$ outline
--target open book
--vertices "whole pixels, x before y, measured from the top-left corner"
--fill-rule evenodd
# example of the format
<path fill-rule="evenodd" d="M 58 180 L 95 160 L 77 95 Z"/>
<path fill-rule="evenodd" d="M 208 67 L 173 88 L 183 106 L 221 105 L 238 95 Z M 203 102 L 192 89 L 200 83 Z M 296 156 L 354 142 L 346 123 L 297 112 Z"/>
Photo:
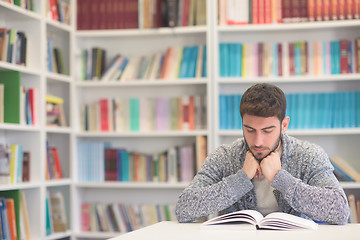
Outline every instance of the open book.
<path fill-rule="evenodd" d="M 206 226 L 212 225 L 229 224 L 251 224 L 258 229 L 288 230 L 301 229 L 317 229 L 318 224 L 310 220 L 299 217 L 289 214 L 281 212 L 277 212 L 271 213 L 264 217 L 260 212 L 253 210 L 244 210 L 235 212 L 223 215 L 210 219 L 202 224 Z"/>

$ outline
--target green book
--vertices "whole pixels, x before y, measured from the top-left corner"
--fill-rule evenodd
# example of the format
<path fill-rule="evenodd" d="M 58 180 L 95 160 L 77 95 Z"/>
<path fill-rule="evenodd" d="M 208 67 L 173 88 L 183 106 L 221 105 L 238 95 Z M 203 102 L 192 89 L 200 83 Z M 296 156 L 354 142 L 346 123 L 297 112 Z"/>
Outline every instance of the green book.
<path fill-rule="evenodd" d="M 20 190 L 16 189 L 18 190 L 13 190 L 3 191 L 0 193 L 0 197 L 3 197 L 7 199 L 11 199 L 10 198 L 14 200 L 15 214 L 16 222 L 17 238 L 20 240 L 21 238 L 20 233 L 21 235 L 20 222 L 20 198 L 21 198 L 20 194 Z"/>
<path fill-rule="evenodd" d="M 4 122 L 7 123 L 15 123 L 19 124 L 20 122 L 20 93 L 21 85 L 20 87 L 21 79 L 21 74 L 20 72 L 12 71 L 0 71 L 0 84 L 4 84 Z"/>
<path fill-rule="evenodd" d="M 131 119 L 130 126 L 130 130 L 133 131 L 139 131 L 140 125 L 140 121 L 139 123 L 140 117 L 140 103 L 139 98 L 131 98 L 130 101 L 130 121 Z"/>

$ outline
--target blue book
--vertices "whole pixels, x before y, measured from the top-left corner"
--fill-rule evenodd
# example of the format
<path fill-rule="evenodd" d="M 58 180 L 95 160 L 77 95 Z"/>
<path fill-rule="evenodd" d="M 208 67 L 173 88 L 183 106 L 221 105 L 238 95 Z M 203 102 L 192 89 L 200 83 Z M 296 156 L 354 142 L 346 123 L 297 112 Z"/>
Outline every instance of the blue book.
<path fill-rule="evenodd" d="M 317 126 L 321 125 L 319 123 L 321 120 L 321 118 L 319 114 L 320 112 L 320 104 L 319 100 L 320 98 L 320 94 L 318 93 L 313 93 L 312 96 L 311 104 L 310 119 L 310 124 L 309 128 L 313 129 L 316 128 L 320 128 Z"/>
<path fill-rule="evenodd" d="M 125 151 L 125 149 L 119 149 L 121 148 L 117 149 L 117 159 L 116 157 L 117 161 L 116 163 L 117 169 L 117 181 L 121 181 L 122 179 L 122 164 L 121 166 L 122 162 L 121 163 L 122 159 L 122 151 Z"/>
<path fill-rule="evenodd" d="M 187 76 L 188 62 L 190 51 L 190 47 L 188 46 L 184 46 L 183 50 L 183 54 L 181 62 L 179 74 L 179 78 L 185 78 Z"/>
<path fill-rule="evenodd" d="M 204 46 L 203 54 L 203 58 L 202 73 L 202 77 L 207 77 L 207 48 L 205 44 Z"/>
<path fill-rule="evenodd" d="M 228 77 L 235 77 L 236 75 L 236 64 L 238 53 L 236 52 L 237 50 L 235 43 L 228 43 L 228 53 L 229 58 Z"/>
<path fill-rule="evenodd" d="M 195 77 L 196 73 L 196 67 L 198 54 L 199 50 L 199 46 L 197 45 L 196 45 L 192 47 L 192 56 L 190 60 L 190 68 L 188 77 L 193 78 Z"/>
<path fill-rule="evenodd" d="M 219 73 L 220 77 L 225 77 L 226 73 L 225 72 L 225 45 L 227 44 L 223 43 L 220 43 L 219 46 Z"/>
<path fill-rule="evenodd" d="M 328 54 L 327 50 L 328 52 L 327 47 L 327 43 L 325 40 L 322 45 L 322 49 L 323 57 L 322 55 L 323 65 L 323 74 L 325 75 L 329 74 L 327 72 L 327 64 L 328 66 L 327 59 L 327 54 Z"/>
<path fill-rule="evenodd" d="M 237 98 L 237 113 L 239 120 L 237 124 L 237 129 L 242 129 L 242 119 L 240 113 L 240 106 L 242 95 L 238 95 Z"/>
<path fill-rule="evenodd" d="M 225 111 L 225 100 L 226 96 L 221 94 L 220 93 L 219 100 L 219 127 L 221 130 L 225 129 L 225 116 L 227 113 Z"/>
<path fill-rule="evenodd" d="M 239 95 L 237 94 L 235 95 L 233 95 L 233 107 L 234 115 L 233 122 L 234 120 L 233 127 L 235 129 L 240 129 L 240 124 L 241 124 L 240 120 L 239 105 L 240 101 L 239 103 Z"/>
<path fill-rule="evenodd" d="M 360 92 L 355 92 L 355 127 L 360 127 Z"/>
<path fill-rule="evenodd" d="M 229 103 L 225 106 L 227 106 L 229 111 L 228 112 L 228 118 L 227 127 L 228 125 L 227 129 L 232 129 L 236 128 L 234 126 L 234 113 L 235 109 L 233 97 L 235 96 L 233 95 L 229 95 L 225 96 L 227 97 L 227 103 Z"/>
<path fill-rule="evenodd" d="M 121 181 L 124 182 L 129 182 L 130 180 L 130 176 L 129 174 L 130 170 L 129 157 L 129 153 L 125 150 L 123 151 L 121 151 L 121 177 L 122 177 Z"/>
<path fill-rule="evenodd" d="M 237 60 L 235 68 L 236 66 L 236 77 L 241 77 L 243 75 L 242 71 L 242 67 L 244 63 L 242 62 L 243 58 L 243 44 L 239 43 L 236 44 L 237 54 Z"/>
<path fill-rule="evenodd" d="M 330 41 L 330 73 L 332 74 L 336 74 L 336 67 L 335 62 L 337 61 L 336 56 L 336 52 L 335 54 L 336 50 L 335 41 Z"/>
<path fill-rule="evenodd" d="M 47 53 L 48 51 L 47 58 L 47 62 L 48 70 L 49 72 L 53 72 L 53 41 L 52 37 L 47 37 Z M 88 51 L 84 50 L 82 50 L 86 52 Z"/>
<path fill-rule="evenodd" d="M 324 116 L 325 122 L 323 128 L 332 128 L 333 124 L 333 119 L 334 107 L 333 109 L 334 103 L 334 98 L 331 93 L 324 93 L 324 103 L 325 107 L 324 112 Z"/>
<path fill-rule="evenodd" d="M 139 98 L 130 98 L 130 130 L 133 131 L 139 131 L 140 129 L 140 105 Z"/>

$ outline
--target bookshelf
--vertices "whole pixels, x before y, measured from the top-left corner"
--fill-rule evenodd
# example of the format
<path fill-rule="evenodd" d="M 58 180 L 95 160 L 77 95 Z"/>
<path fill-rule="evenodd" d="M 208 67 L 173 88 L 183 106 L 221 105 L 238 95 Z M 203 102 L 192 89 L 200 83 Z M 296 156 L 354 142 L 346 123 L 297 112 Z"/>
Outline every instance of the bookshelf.
<path fill-rule="evenodd" d="M 221 75 L 221 69 L 218 63 L 221 58 L 220 43 L 234 43 L 253 44 L 261 42 L 264 43 L 277 43 L 301 41 L 308 41 L 308 46 L 315 41 L 337 41 L 344 38 L 349 39 L 354 39 L 360 37 L 354 32 L 359 29 L 360 23 L 358 19 L 345 19 L 347 20 L 302 22 L 282 24 L 251 24 L 243 26 L 235 25 L 221 25 L 215 22 L 214 29 L 214 49 L 213 53 L 214 75 L 214 102 L 215 116 L 219 115 L 220 103 L 219 96 L 224 95 L 241 94 L 250 86 L 256 83 L 265 82 L 275 84 L 284 90 L 285 94 L 294 93 L 315 93 L 322 92 L 326 93 L 352 91 L 359 91 L 360 89 L 358 73 L 316 75 L 310 71 L 309 74 L 301 75 L 273 76 L 274 74 L 262 76 L 225 77 Z M 330 157 L 338 155 L 343 157 L 348 162 L 356 169 L 360 170 L 359 152 L 356 143 L 360 140 L 359 127 L 351 127 L 349 128 L 334 128 L 288 129 L 286 133 L 292 136 L 315 143 L 323 147 Z M 243 136 L 242 129 L 220 129 L 220 118 L 214 118 L 214 147 L 224 143 L 230 143 L 237 138 Z M 347 195 L 353 193 L 358 200 L 359 196 L 359 184 L 343 182 L 342 185 Z M 214 6 L 214 13 L 218 12 L 218 6 Z M 295 120 L 290 117 L 290 122 Z M 315 62 L 309 62 L 310 65 Z"/>
<path fill-rule="evenodd" d="M 69 94 L 73 80 L 71 66 L 71 41 L 74 30 L 71 25 L 48 19 L 46 11 L 49 0 L 32 0 L 32 11 L 21 5 L 30 1 L 15 1 L 20 6 L 0 0 L 0 28 L 15 29 L 19 32 L 24 32 L 27 39 L 26 58 L 26 65 L 21 65 L 0 60 L 0 73 L 11 71 L 19 73 L 21 86 L 27 89 L 34 89 L 32 123 L 20 121 L 20 124 L 14 123 L 0 123 L 0 144 L 15 144 L 22 146 L 22 150 L 30 153 L 30 165 L 29 169 L 30 182 L 19 182 L 12 184 L 0 186 L 0 193 L 19 190 L 25 194 L 28 215 L 30 219 L 30 233 L 32 239 L 59 239 L 71 237 L 71 223 L 64 233 L 46 236 L 45 227 L 45 200 L 46 192 L 52 192 L 61 191 L 64 197 L 67 208 L 67 216 L 70 216 L 71 205 L 70 201 L 71 187 L 71 141 L 72 137 L 71 120 L 71 107 Z M 45 97 L 47 93 L 56 94 L 65 99 L 64 109 L 68 124 L 67 127 L 57 128 L 46 126 Z M 56 43 L 62 51 L 68 73 L 62 74 L 48 72 L 47 65 L 47 34 L 56 35 Z M 64 177 L 60 180 L 46 180 L 45 168 L 46 158 L 46 141 L 58 149 Z M 73 4 L 73 0 L 66 0 L 66 3 Z"/>
<path fill-rule="evenodd" d="M 141 152 L 147 154 L 156 154 L 177 146 L 187 146 L 195 143 L 197 136 L 206 136 L 210 150 L 211 115 L 212 109 L 208 107 L 206 116 L 207 128 L 191 130 L 173 130 L 167 129 L 159 131 L 153 130 L 144 130 L 134 131 L 130 130 L 100 131 L 83 131 L 81 123 L 81 105 L 97 102 L 101 98 L 155 98 L 159 96 L 166 98 L 178 98 L 191 95 L 206 95 L 206 105 L 210 107 L 211 97 L 211 76 L 210 63 L 207 61 L 207 77 L 200 77 L 180 78 L 176 77 L 163 79 L 131 79 L 127 81 L 107 81 L 83 79 L 80 69 L 76 69 L 74 88 L 74 105 L 77 111 L 73 116 L 75 139 L 76 144 L 87 143 L 110 143 L 112 147 L 125 149 L 131 152 Z M 211 35 L 210 23 L 204 26 L 168 27 L 149 29 L 115 29 L 93 30 L 75 30 L 75 66 L 81 66 L 81 50 L 96 47 L 106 50 L 106 59 L 107 65 L 117 53 L 125 57 L 150 55 L 160 52 L 164 54 L 169 46 L 192 46 L 202 44 L 209 46 Z M 136 205 L 141 204 L 175 204 L 178 196 L 189 182 L 138 182 L 134 181 L 126 182 L 117 181 L 101 182 L 89 182 L 82 180 L 81 151 L 78 146 L 73 152 L 73 158 L 78 160 L 74 163 L 73 176 L 74 183 L 73 208 L 81 209 L 81 203 L 120 203 Z M 94 238 L 104 239 L 114 236 L 119 233 L 105 232 L 87 232 L 82 230 L 82 216 L 80 210 L 72 213 L 74 235 L 79 239 Z M 207 56 L 211 50 L 207 48 Z M 206 12 L 209 14 L 209 7 Z M 103 196 L 107 196 L 104 200 Z"/>

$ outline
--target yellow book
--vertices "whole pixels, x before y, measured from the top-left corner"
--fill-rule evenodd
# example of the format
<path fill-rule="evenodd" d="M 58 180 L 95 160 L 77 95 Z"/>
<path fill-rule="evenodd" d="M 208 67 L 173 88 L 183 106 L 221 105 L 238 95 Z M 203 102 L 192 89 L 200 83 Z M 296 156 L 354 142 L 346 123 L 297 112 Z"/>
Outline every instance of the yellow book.
<path fill-rule="evenodd" d="M 47 94 L 46 97 L 46 102 L 56 104 L 62 104 L 64 100 L 62 100 L 64 99 L 56 96 L 55 96 Z"/>
<path fill-rule="evenodd" d="M 15 181 L 17 165 L 17 153 L 18 149 L 17 145 L 13 144 L 11 144 L 10 147 L 11 154 L 10 167 L 10 183 L 12 184 L 16 183 Z"/>
<path fill-rule="evenodd" d="M 248 75 L 247 70 L 247 64 L 250 64 L 247 62 L 248 58 L 246 50 L 247 52 L 247 46 L 246 44 L 242 44 L 242 58 L 241 62 L 242 64 L 241 66 L 237 66 L 237 67 L 241 67 L 241 74 L 242 72 L 241 77 L 246 77 Z"/>

